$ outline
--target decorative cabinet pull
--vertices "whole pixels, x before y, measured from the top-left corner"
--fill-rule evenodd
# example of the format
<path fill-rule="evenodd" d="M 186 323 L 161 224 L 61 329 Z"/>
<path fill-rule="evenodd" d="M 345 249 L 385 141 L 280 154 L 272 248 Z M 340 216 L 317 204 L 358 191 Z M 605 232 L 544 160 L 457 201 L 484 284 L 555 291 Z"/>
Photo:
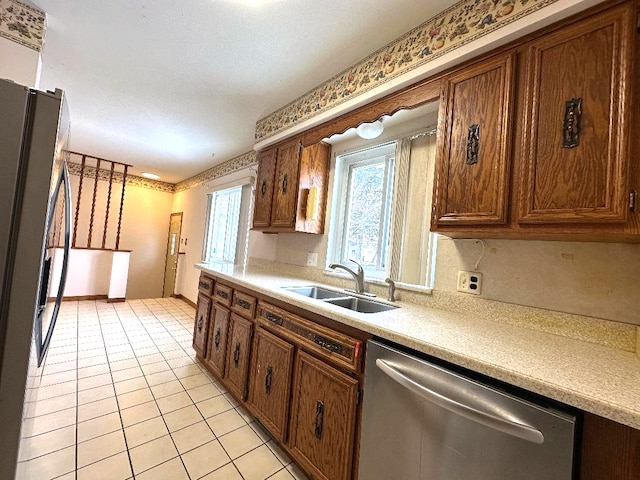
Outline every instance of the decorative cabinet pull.
<path fill-rule="evenodd" d="M 270 312 L 266 312 L 265 315 L 266 319 L 273 323 L 277 325 L 282 326 L 284 321 L 281 317 Z"/>
<path fill-rule="evenodd" d="M 479 146 L 480 138 L 480 124 L 473 124 L 469 126 L 466 150 L 466 164 L 471 165 L 478 163 Z"/>
<path fill-rule="evenodd" d="M 266 179 L 263 179 L 260 190 L 261 191 L 261 195 L 263 198 L 266 194 L 266 192 L 267 184 Z"/>
<path fill-rule="evenodd" d="M 573 148 L 579 145 L 580 126 L 581 122 L 582 108 L 582 98 L 573 98 L 565 102 L 565 110 L 563 124 L 563 148 Z"/>
<path fill-rule="evenodd" d="M 273 372 L 272 366 L 268 366 L 267 368 L 267 372 L 265 378 L 265 391 L 267 395 L 270 395 L 272 382 L 272 370 Z"/>
<path fill-rule="evenodd" d="M 217 351 L 219 348 L 221 338 L 221 334 L 220 329 L 219 327 L 214 338 L 214 343 Z"/>
<path fill-rule="evenodd" d="M 322 438 L 323 429 L 324 411 L 324 403 L 321 401 L 317 401 L 316 405 L 315 422 L 315 436 L 318 440 Z"/>
<path fill-rule="evenodd" d="M 320 335 L 314 335 L 313 338 L 314 343 L 323 348 L 335 353 L 340 354 L 342 353 L 342 345 L 334 342 Z"/>
<path fill-rule="evenodd" d="M 203 326 L 203 316 L 201 315 L 199 319 L 197 324 L 198 332 L 201 333 Z"/>
<path fill-rule="evenodd" d="M 282 184 L 282 193 L 285 194 L 286 194 L 288 185 L 288 174 L 284 174 Z"/>
<path fill-rule="evenodd" d="M 225 291 L 217 290 L 216 293 L 216 295 L 222 298 L 227 299 L 229 298 L 229 294 Z"/>
<path fill-rule="evenodd" d="M 242 308 L 247 310 L 251 310 L 251 305 L 248 301 L 241 299 L 237 298 L 236 301 L 236 305 L 237 305 Z"/>
<path fill-rule="evenodd" d="M 239 366 L 240 354 L 240 342 L 236 343 L 233 356 L 234 362 L 234 364 L 236 368 Z"/>
<path fill-rule="evenodd" d="M 203 289 L 208 289 L 210 284 L 208 282 L 200 281 L 199 283 L 199 287 Z"/>

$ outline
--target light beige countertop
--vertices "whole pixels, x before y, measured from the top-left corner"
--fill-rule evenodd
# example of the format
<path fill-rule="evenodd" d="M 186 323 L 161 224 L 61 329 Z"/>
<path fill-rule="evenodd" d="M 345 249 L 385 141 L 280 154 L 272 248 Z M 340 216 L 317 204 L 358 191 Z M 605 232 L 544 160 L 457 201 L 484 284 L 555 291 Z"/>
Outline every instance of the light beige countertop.
<path fill-rule="evenodd" d="M 233 267 L 200 264 L 195 266 L 205 272 L 251 290 L 300 307 L 377 336 L 550 398 L 635 428 L 640 430 L 640 357 L 633 352 L 549 333 L 515 324 L 507 318 L 510 305 L 491 301 L 476 315 L 468 311 L 460 312 L 401 301 L 395 302 L 400 308 L 384 312 L 369 314 L 360 313 L 287 291 L 280 287 L 320 284 L 316 281 L 267 271 L 263 269 L 249 270 Z M 496 303 L 496 310 L 491 312 L 491 303 Z M 545 315 L 545 310 L 540 310 L 536 315 Z"/>

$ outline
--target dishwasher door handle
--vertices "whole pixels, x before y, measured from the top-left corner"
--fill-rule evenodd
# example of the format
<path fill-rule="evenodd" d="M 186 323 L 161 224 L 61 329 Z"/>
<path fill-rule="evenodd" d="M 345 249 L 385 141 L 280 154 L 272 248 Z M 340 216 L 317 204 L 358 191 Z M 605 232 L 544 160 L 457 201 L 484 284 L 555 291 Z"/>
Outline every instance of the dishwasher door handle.
<path fill-rule="evenodd" d="M 515 422 L 510 419 L 498 416 L 493 413 L 480 410 L 443 395 L 422 385 L 396 369 L 383 359 L 376 359 L 376 365 L 382 372 L 407 389 L 426 400 L 453 413 L 503 433 L 541 445 L 544 441 L 544 435 L 537 429 L 528 425 Z"/>

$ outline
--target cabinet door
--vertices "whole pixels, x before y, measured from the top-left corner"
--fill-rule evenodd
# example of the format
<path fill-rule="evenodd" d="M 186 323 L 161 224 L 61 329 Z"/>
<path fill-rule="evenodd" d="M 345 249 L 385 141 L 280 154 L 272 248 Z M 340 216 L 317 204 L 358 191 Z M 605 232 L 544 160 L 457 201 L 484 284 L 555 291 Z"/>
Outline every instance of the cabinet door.
<path fill-rule="evenodd" d="M 284 144 L 278 148 L 272 211 L 271 216 L 271 226 L 276 227 L 294 227 L 295 225 L 297 207 L 299 172 L 299 160 L 301 144 L 298 138 Z"/>
<path fill-rule="evenodd" d="M 287 423 L 294 350 L 294 346 L 259 328 L 256 334 L 254 342 L 254 348 L 250 387 L 249 392 L 249 401 L 253 406 L 259 419 L 279 441 L 283 441 Z"/>
<path fill-rule="evenodd" d="M 247 384 L 248 370 L 250 359 L 250 352 L 252 328 L 253 323 L 235 314 L 232 314 L 229 330 L 229 335 L 224 382 L 228 389 L 240 399 L 245 401 Z"/>
<path fill-rule="evenodd" d="M 276 166 L 276 159 L 277 149 L 272 149 L 260 152 L 258 156 L 258 171 L 256 183 L 255 203 L 254 207 L 253 228 L 264 227 L 268 227 L 270 224 L 275 172 Z"/>
<path fill-rule="evenodd" d="M 627 158 L 631 86 L 631 75 L 633 44 L 633 5 L 626 4 L 533 41 L 528 51 L 526 107 L 525 111 L 524 166 L 519 223 L 589 223 L 622 222 L 626 220 L 629 195 Z"/>
<path fill-rule="evenodd" d="M 437 159 L 434 226 L 465 224 L 506 224 L 508 219 L 508 189 L 510 168 L 511 118 L 514 80 L 513 53 L 473 65 L 447 78 L 444 88 L 444 97 L 441 106 L 440 119 L 442 127 L 440 136 L 441 143 Z"/>
<path fill-rule="evenodd" d="M 224 377 L 226 360 L 226 356 L 230 311 L 223 307 L 214 304 L 213 308 L 213 312 L 211 317 L 207 358 L 206 363 L 214 373 L 221 379 Z"/>
<path fill-rule="evenodd" d="M 207 337 L 208 330 L 211 307 L 211 299 L 205 295 L 199 294 L 198 297 L 196 316 L 194 325 L 193 342 L 193 347 L 197 354 L 204 357 L 206 354 L 207 343 L 208 335 Z"/>
<path fill-rule="evenodd" d="M 314 478 L 330 480 L 346 480 L 351 478 L 354 442 L 358 385 L 357 381 L 307 354 L 299 351 L 295 361 L 294 390 L 289 441 L 291 449 L 296 453 L 297 460 L 310 472 Z"/>

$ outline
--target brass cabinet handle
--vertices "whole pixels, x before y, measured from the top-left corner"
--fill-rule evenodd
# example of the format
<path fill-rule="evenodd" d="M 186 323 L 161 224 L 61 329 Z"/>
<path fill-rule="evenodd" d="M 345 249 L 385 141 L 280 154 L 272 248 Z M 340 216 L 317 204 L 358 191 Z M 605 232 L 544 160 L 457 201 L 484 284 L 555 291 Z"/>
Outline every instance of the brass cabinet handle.
<path fill-rule="evenodd" d="M 201 333 L 203 326 L 203 317 L 201 314 L 197 324 L 198 332 Z"/>
<path fill-rule="evenodd" d="M 267 372 L 265 378 L 265 391 L 267 395 L 270 395 L 272 383 L 272 374 L 273 370 L 271 365 L 267 367 Z"/>
<path fill-rule="evenodd" d="M 573 148 L 579 145 L 579 140 L 581 124 L 582 106 L 582 98 L 573 98 L 565 102 L 565 110 L 563 122 L 563 147 L 568 149 Z"/>
<path fill-rule="evenodd" d="M 220 329 L 219 327 L 214 338 L 214 343 L 217 351 L 219 348 L 221 338 L 221 334 Z"/>
<path fill-rule="evenodd" d="M 266 179 L 265 178 L 262 182 L 260 192 L 261 190 L 261 196 L 264 197 L 265 197 L 266 193 L 266 189 L 267 185 Z"/>
<path fill-rule="evenodd" d="M 322 438 L 323 431 L 324 409 L 324 403 L 321 401 L 317 401 L 316 405 L 315 424 L 315 436 L 318 440 Z"/>
<path fill-rule="evenodd" d="M 473 124 L 469 126 L 468 133 L 466 152 L 466 164 L 471 165 L 478 163 L 479 146 L 480 138 L 480 124 Z"/>
<path fill-rule="evenodd" d="M 282 193 L 285 194 L 286 194 L 288 185 L 288 174 L 284 174 L 282 184 Z"/>

